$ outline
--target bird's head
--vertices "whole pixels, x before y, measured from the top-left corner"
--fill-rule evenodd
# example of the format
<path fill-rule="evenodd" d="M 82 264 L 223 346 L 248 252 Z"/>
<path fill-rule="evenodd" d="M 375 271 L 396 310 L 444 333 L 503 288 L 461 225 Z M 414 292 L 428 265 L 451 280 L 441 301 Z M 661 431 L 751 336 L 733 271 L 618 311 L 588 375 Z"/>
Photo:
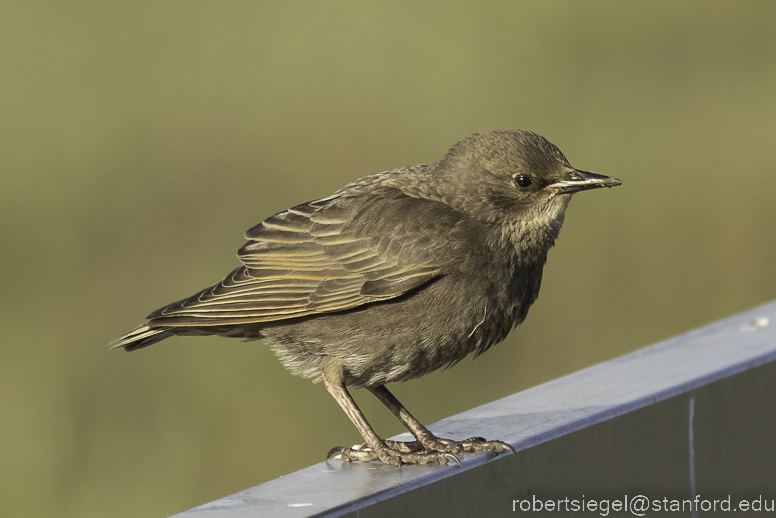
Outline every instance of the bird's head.
<path fill-rule="evenodd" d="M 543 137 L 531 132 L 515 130 L 500 130 L 476 134 L 457 143 L 437 166 L 437 174 L 443 177 L 445 185 L 440 189 L 453 205 L 459 205 L 468 212 L 473 212 L 491 219 L 510 214 L 510 218 L 523 214 L 529 217 L 538 210 L 546 210 L 555 205 L 567 205 L 571 194 L 584 190 L 621 185 L 621 181 L 615 178 L 579 170 L 573 167 L 559 149 Z"/>
<path fill-rule="evenodd" d="M 572 194 L 580 191 L 620 185 L 621 180 L 580 170 L 571 166 L 562 152 L 542 136 L 526 131 L 500 130 L 476 134 L 457 143 L 436 167 L 436 174 L 442 181 L 439 187 L 443 200 L 450 205 L 481 220 L 499 224 L 509 233 L 528 241 L 539 241 L 548 248 L 552 245 L 562 224 L 565 211 Z"/>

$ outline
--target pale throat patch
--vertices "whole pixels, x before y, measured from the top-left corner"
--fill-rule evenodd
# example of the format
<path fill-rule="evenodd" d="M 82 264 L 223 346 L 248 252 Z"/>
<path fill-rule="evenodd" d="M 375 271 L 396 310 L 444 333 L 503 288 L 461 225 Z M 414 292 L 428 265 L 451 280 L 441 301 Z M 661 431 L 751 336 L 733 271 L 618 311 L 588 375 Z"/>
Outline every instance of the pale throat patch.
<path fill-rule="evenodd" d="M 502 228 L 502 239 L 511 243 L 517 251 L 519 256 L 546 246 L 551 247 L 557 237 L 564 220 L 565 211 L 571 198 L 570 194 L 553 196 L 525 217 L 514 221 Z"/>

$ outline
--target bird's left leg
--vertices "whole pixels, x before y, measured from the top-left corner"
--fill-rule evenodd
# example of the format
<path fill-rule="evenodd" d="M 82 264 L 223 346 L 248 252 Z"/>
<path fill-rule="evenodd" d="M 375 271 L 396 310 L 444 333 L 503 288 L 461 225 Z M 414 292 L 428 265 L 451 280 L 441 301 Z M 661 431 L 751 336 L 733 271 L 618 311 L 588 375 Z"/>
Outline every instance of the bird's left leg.
<path fill-rule="evenodd" d="M 350 448 L 336 447 L 331 449 L 327 455 L 327 459 L 340 455 L 343 462 L 379 460 L 386 464 L 397 466 L 404 464 L 419 464 L 432 463 L 447 464 L 450 460 L 460 465 L 460 461 L 455 455 L 442 451 L 433 451 L 401 452 L 387 446 L 384 440 L 379 437 L 368 422 L 348 391 L 342 378 L 341 371 L 335 361 L 327 358 L 324 362 L 323 375 L 325 387 L 345 412 L 359 431 L 366 442 L 361 448 Z"/>
<path fill-rule="evenodd" d="M 386 445 L 393 449 L 403 452 L 412 452 L 424 450 L 429 451 L 436 451 L 457 454 L 463 452 L 469 452 L 485 450 L 490 450 L 500 453 L 507 451 L 516 454 L 514 448 L 507 443 L 499 440 L 488 441 L 481 437 L 474 437 L 459 441 L 437 437 L 431 432 L 410 413 L 385 386 L 383 385 L 369 389 L 402 423 L 416 439 L 416 441 L 406 442 L 386 440 Z"/>

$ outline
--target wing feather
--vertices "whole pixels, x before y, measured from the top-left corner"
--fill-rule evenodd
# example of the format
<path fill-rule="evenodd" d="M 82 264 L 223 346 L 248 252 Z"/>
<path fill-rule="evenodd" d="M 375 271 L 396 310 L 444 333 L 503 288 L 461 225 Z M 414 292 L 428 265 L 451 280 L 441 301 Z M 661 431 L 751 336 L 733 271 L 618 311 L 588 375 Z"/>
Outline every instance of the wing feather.
<path fill-rule="evenodd" d="M 298 206 L 277 214 L 248 230 L 245 235 L 249 241 L 237 252 L 243 264 L 220 282 L 188 298 L 160 309 L 149 315 L 154 325 L 177 326 L 261 323 L 345 310 L 365 304 L 398 296 L 418 288 L 444 274 L 449 257 L 446 251 L 447 237 L 433 231 L 442 220 L 448 229 L 464 216 L 441 203 L 405 196 L 398 192 L 376 196 L 349 196 L 344 193 Z"/>

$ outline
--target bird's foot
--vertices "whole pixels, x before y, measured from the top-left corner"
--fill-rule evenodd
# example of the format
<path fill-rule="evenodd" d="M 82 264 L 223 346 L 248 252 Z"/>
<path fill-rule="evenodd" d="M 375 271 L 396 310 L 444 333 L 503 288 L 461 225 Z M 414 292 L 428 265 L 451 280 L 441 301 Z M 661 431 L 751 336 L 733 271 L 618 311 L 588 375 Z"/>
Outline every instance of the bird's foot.
<path fill-rule="evenodd" d="M 488 451 L 494 451 L 499 454 L 509 450 L 513 455 L 517 453 L 512 446 L 505 442 L 497 440 L 489 441 L 481 437 L 474 437 L 459 441 L 434 436 L 434 434 L 429 437 L 423 437 L 422 443 L 420 440 L 408 442 L 386 440 L 385 442 L 388 447 L 400 452 L 414 452 L 423 450 L 457 454 L 465 452 Z"/>
<path fill-rule="evenodd" d="M 384 444 L 375 449 L 366 445 L 350 448 L 338 447 L 332 448 L 327 455 L 327 460 L 339 455 L 343 462 L 367 462 L 379 460 L 385 464 L 396 466 L 400 466 L 404 464 L 425 464 L 429 463 L 446 464 L 451 461 L 455 462 L 460 467 L 461 463 L 457 456 L 451 453 L 438 451 L 416 450 L 401 451 Z M 394 443 L 397 441 L 389 441 Z"/>

